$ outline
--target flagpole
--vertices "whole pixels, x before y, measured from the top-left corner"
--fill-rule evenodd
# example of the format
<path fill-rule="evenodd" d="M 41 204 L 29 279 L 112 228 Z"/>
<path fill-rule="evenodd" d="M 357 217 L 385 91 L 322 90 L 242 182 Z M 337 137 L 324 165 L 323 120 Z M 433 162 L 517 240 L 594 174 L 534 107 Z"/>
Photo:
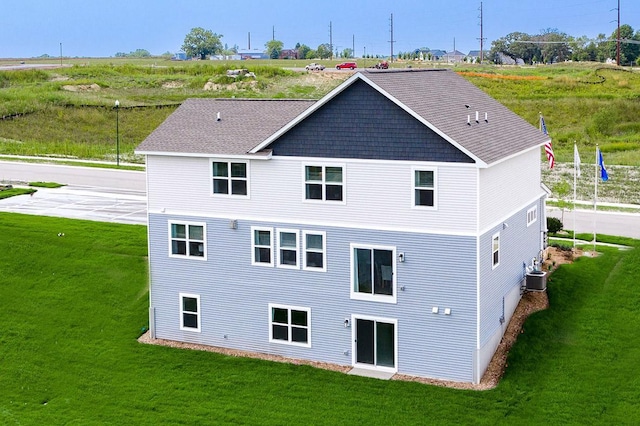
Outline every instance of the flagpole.
<path fill-rule="evenodd" d="M 599 151 L 598 145 L 596 145 L 595 164 L 595 181 L 594 204 L 594 224 L 593 237 L 594 253 L 594 257 L 596 252 L 596 235 L 597 213 L 597 198 L 598 176 L 598 149 Z"/>
<path fill-rule="evenodd" d="M 576 242 L 576 203 L 577 193 L 576 189 L 577 181 L 577 146 L 574 140 L 574 183 L 573 206 L 573 247 L 575 252 Z"/>

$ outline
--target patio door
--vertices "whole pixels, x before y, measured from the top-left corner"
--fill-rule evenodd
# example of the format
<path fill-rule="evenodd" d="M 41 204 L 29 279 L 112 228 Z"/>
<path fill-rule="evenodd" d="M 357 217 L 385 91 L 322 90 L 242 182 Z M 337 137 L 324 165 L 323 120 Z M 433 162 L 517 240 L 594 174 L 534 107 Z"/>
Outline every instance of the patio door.
<path fill-rule="evenodd" d="M 368 317 L 364 317 L 354 316 L 353 320 L 354 328 L 354 343 L 353 358 L 354 366 L 366 368 L 373 368 L 388 371 L 397 371 L 396 362 L 397 322 L 393 320 Z"/>

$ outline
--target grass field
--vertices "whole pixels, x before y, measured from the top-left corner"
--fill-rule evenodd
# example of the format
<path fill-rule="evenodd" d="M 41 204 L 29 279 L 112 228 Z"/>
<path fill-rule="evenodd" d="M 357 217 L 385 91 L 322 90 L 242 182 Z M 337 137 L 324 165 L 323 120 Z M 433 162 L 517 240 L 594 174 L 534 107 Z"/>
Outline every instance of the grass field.
<path fill-rule="evenodd" d="M 147 326 L 147 293 L 146 227 L 0 213 L 0 270 L 0 424 L 17 424 L 387 424 L 637 424 L 640 420 L 640 377 L 636 372 L 640 353 L 640 294 L 637 290 L 637 277 L 640 272 L 640 241 L 609 239 L 634 245 L 636 249 L 628 251 L 605 249 L 599 258 L 583 258 L 554 272 L 549 284 L 550 308 L 529 318 L 509 358 L 505 377 L 496 389 L 489 391 L 462 391 L 399 381 L 381 381 L 299 366 L 199 352 L 144 345 L 135 340 Z"/>

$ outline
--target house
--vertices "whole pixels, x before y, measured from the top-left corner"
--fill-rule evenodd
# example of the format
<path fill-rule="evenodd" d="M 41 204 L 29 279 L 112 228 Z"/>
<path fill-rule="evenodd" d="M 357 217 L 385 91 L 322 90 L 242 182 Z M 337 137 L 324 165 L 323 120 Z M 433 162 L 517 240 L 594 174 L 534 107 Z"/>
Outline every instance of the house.
<path fill-rule="evenodd" d="M 445 62 L 450 63 L 459 63 L 464 61 L 465 55 L 461 52 L 456 50 L 452 50 L 454 51 L 448 52 L 443 56 L 442 57 Z"/>
<path fill-rule="evenodd" d="M 296 49 L 284 49 L 280 52 L 279 57 L 279 59 L 298 59 L 298 50 Z"/>
<path fill-rule="evenodd" d="M 150 284 L 150 332 L 157 338 L 336 364 L 381 372 L 478 383 L 496 349 L 519 300 L 526 267 L 541 253 L 546 228 L 544 205 L 546 194 L 541 187 L 540 149 L 548 137 L 454 72 L 447 70 L 359 71 L 318 101 L 292 100 L 188 99 L 136 149 L 147 159 Z"/>
<path fill-rule="evenodd" d="M 237 51 L 237 55 L 239 55 L 242 60 L 253 59 L 269 59 L 269 57 L 264 51 L 257 49 L 247 49 L 241 50 L 241 49 Z"/>
<path fill-rule="evenodd" d="M 490 52 L 489 50 L 483 50 L 482 52 L 479 50 L 472 50 L 467 54 L 467 58 L 469 58 L 472 63 L 478 63 L 480 60 L 482 55 L 482 60 L 487 60 L 485 59 L 489 58 Z"/>

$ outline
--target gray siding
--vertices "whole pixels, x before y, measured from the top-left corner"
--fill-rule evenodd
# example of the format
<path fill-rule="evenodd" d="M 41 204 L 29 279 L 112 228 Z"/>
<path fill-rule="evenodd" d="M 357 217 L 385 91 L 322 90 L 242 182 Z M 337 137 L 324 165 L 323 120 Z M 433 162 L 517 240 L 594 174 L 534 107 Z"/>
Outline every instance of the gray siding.
<path fill-rule="evenodd" d="M 476 237 L 444 236 L 337 228 L 330 228 L 239 220 L 237 229 L 231 229 L 227 219 L 204 218 L 151 214 L 149 218 L 149 235 L 152 282 L 151 305 L 155 310 L 156 336 L 162 338 L 232 348 L 351 366 L 352 330 L 344 327 L 344 319 L 356 314 L 391 318 L 398 320 L 398 371 L 402 373 L 451 380 L 472 381 L 476 345 Z M 326 232 L 327 258 L 327 272 L 284 269 L 251 265 L 251 226 L 298 229 L 303 230 L 317 230 Z M 397 304 L 354 300 L 350 299 L 350 243 L 395 246 L 397 251 L 405 253 L 406 261 L 397 265 Z M 268 303 L 307 307 L 311 309 L 311 348 L 306 348 L 268 342 Z M 207 222 L 207 262 L 168 257 L 167 224 L 169 220 Z M 179 330 L 179 292 L 199 294 L 201 298 L 202 322 L 200 333 Z M 440 307 L 440 314 L 431 313 L 433 306 Z M 451 308 L 451 315 L 444 315 L 443 308 Z"/>
<path fill-rule="evenodd" d="M 484 346 L 501 327 L 500 318 L 503 314 L 503 300 L 514 288 L 520 285 L 525 275 L 525 265 L 530 265 L 531 259 L 537 256 L 540 250 L 541 227 L 546 225 L 542 223 L 544 204 L 541 199 L 527 205 L 518 212 L 503 221 L 509 226 L 505 229 L 502 223 L 487 232 L 480 237 L 480 257 L 479 261 L 480 269 L 480 347 Z M 496 268 L 492 270 L 492 236 L 500 231 L 500 262 Z M 534 205 L 538 205 L 538 218 L 536 222 L 527 227 L 526 211 Z M 505 311 L 509 308 L 505 299 Z M 507 310 L 505 320 L 509 319 Z"/>
<path fill-rule="evenodd" d="M 286 156 L 344 158 L 474 163 L 473 160 L 363 81 L 357 81 L 274 142 L 269 147 L 275 155 Z"/>

